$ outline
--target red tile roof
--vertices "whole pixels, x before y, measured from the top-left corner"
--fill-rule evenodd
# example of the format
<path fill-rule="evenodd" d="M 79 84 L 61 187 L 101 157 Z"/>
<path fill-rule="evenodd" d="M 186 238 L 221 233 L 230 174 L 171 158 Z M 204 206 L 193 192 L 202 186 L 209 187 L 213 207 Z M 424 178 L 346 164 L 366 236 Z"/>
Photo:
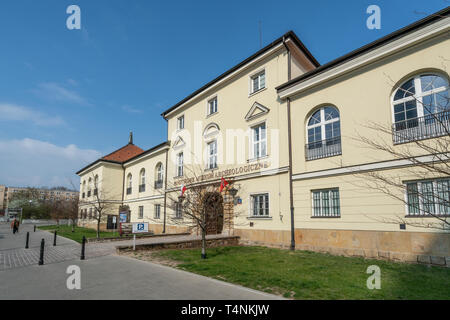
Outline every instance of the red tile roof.
<path fill-rule="evenodd" d="M 107 160 L 120 162 L 124 162 L 144 152 L 145 151 L 138 147 L 133 144 L 127 144 L 127 145 L 103 157 L 100 159 Z"/>

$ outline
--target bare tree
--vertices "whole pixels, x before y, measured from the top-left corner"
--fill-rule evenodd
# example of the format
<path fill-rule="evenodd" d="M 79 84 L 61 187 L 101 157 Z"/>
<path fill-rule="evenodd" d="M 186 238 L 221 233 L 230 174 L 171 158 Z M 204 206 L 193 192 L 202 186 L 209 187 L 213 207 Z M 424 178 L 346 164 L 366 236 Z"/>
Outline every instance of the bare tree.
<path fill-rule="evenodd" d="M 230 227 L 234 223 L 239 212 L 234 211 L 232 191 L 236 190 L 237 184 L 231 179 L 226 180 L 227 185 L 220 191 L 221 181 L 207 179 L 204 175 L 197 173 L 204 171 L 194 166 L 184 167 L 183 181 L 187 184 L 172 183 L 166 187 L 167 195 L 167 207 L 172 209 L 174 213 L 166 216 L 166 220 L 173 225 L 186 227 L 189 232 L 196 232 L 201 234 L 202 243 L 201 258 L 206 259 L 206 235 L 210 233 L 215 233 L 222 232 L 223 228 Z M 182 185 L 186 188 L 184 192 L 182 190 Z"/>
<path fill-rule="evenodd" d="M 406 164 L 401 174 L 386 173 L 385 171 L 369 171 L 356 174 L 363 176 L 365 186 L 383 193 L 405 204 L 410 212 L 413 212 L 419 216 L 432 219 L 412 220 L 398 216 L 394 218 L 381 220 L 386 223 L 405 224 L 418 227 L 445 230 L 450 229 L 449 215 L 450 211 L 450 184 L 442 183 L 435 187 L 421 188 L 415 183 L 404 182 L 405 176 L 416 177 L 415 180 L 423 180 L 433 178 L 450 177 L 450 108 L 447 82 L 447 89 L 433 94 L 435 99 L 430 99 L 430 104 L 416 97 L 415 90 L 401 87 L 397 89 L 417 106 L 422 106 L 424 111 L 424 117 L 411 118 L 396 122 L 392 125 L 376 123 L 372 121 L 361 125 L 373 133 L 369 136 L 359 134 L 353 139 L 363 147 L 372 150 L 380 151 L 388 155 L 390 159 L 401 160 Z M 391 83 L 395 83 L 386 75 Z M 405 198 L 405 188 L 407 194 Z"/>

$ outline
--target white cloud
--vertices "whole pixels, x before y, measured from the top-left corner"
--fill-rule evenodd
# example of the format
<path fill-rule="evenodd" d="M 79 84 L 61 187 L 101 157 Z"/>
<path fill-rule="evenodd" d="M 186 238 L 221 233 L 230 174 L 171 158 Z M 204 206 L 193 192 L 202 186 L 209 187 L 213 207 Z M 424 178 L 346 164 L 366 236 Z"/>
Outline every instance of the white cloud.
<path fill-rule="evenodd" d="M 59 126 L 65 124 L 64 120 L 58 116 L 50 116 L 45 114 L 26 107 L 5 103 L 0 103 L 0 121 L 21 121 L 30 122 L 36 125 L 41 126 Z"/>
<path fill-rule="evenodd" d="M 0 140 L 0 163 L 2 163 L 2 170 L 0 170 L 0 184 L 14 186 L 55 186 L 60 185 L 71 187 L 70 180 L 78 187 L 79 179 L 74 173 L 91 162 L 101 157 L 100 151 L 89 149 L 81 149 L 73 144 L 65 146 L 58 146 L 48 142 L 26 138 L 21 140 Z"/>
<path fill-rule="evenodd" d="M 49 100 L 69 102 L 78 104 L 83 105 L 92 105 L 88 101 L 75 91 L 74 90 L 70 90 L 56 83 L 52 82 L 48 82 L 44 83 L 39 83 L 38 88 L 33 90 L 36 94 L 44 98 Z"/>
<path fill-rule="evenodd" d="M 122 110 L 123 110 L 130 113 L 142 113 L 142 110 L 138 109 L 128 105 L 124 105 L 123 107 L 122 105 Z"/>

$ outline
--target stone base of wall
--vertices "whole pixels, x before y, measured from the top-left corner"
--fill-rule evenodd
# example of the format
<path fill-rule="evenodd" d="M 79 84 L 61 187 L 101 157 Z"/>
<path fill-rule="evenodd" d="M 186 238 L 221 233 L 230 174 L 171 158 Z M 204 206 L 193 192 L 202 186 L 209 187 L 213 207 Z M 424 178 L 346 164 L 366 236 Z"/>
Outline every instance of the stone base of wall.
<path fill-rule="evenodd" d="M 109 242 L 122 241 L 126 241 L 133 240 L 133 234 L 126 234 L 128 235 L 124 235 L 121 237 L 116 237 L 98 238 L 100 239 L 95 238 L 91 238 L 87 239 L 88 244 L 89 243 L 98 243 Z M 163 238 L 167 236 L 175 236 L 173 235 L 182 236 L 186 236 L 191 234 L 189 233 L 173 233 L 169 234 L 136 234 L 136 240 L 150 238 L 152 239 L 157 238 Z"/>
<path fill-rule="evenodd" d="M 78 227 L 89 228 L 89 229 L 93 229 L 97 230 L 97 222 L 93 221 L 94 222 L 80 222 L 80 220 L 77 224 Z M 107 229 L 107 224 L 105 223 L 100 223 L 100 231 L 113 231 Z"/>
<path fill-rule="evenodd" d="M 431 264 L 450 267 L 450 233 L 396 232 L 368 231 L 334 230 L 308 229 L 295 229 L 295 235 L 296 249 L 327 253 L 346 256 L 354 256 L 375 259 Z M 290 231 L 278 230 L 235 229 L 234 234 L 240 236 L 242 244 L 257 245 L 286 248 L 290 248 Z"/>
<path fill-rule="evenodd" d="M 202 244 L 201 239 L 199 240 L 186 240 L 176 241 L 145 244 L 136 245 L 135 248 L 137 250 L 149 250 L 172 249 L 201 248 Z M 231 236 L 229 237 L 225 237 L 214 239 L 206 239 L 207 248 L 222 246 L 235 246 L 239 245 L 239 236 Z M 132 246 L 119 246 L 115 248 L 119 251 L 128 251 L 132 250 Z"/>
<path fill-rule="evenodd" d="M 188 228 L 184 226 L 176 226 L 166 225 L 165 235 L 166 234 L 172 234 L 185 233 L 189 232 Z M 162 234 L 163 230 L 163 224 L 151 224 L 150 222 L 149 226 L 149 230 L 151 230 L 156 234 Z"/>
<path fill-rule="evenodd" d="M 166 225 L 166 230 L 165 234 L 172 234 L 185 233 L 189 232 L 188 228 L 183 226 L 172 226 Z M 154 234 L 162 234 L 163 229 L 163 225 L 161 224 L 151 224 L 150 222 L 149 227 L 149 231 L 153 231 Z M 80 222 L 80 220 L 76 226 L 93 229 L 97 230 L 97 224 L 95 221 L 91 222 Z M 111 229 L 107 229 L 107 224 L 105 223 L 100 223 L 100 230 L 103 231 L 114 231 Z M 119 227 L 115 230 L 119 231 Z"/>

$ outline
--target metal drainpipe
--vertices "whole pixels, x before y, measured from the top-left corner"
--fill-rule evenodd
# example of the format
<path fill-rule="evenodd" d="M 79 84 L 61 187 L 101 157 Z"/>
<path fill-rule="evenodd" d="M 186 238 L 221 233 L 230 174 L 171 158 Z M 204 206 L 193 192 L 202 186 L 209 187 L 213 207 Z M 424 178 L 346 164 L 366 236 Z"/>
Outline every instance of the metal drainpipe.
<path fill-rule="evenodd" d="M 123 207 L 124 203 L 124 197 L 125 189 L 124 191 L 125 181 L 125 168 L 123 164 L 121 165 L 123 169 L 123 177 L 122 192 L 121 191 L 122 195 L 122 199 L 121 204 L 119 207 L 119 221 L 120 219 L 120 207 Z"/>
<path fill-rule="evenodd" d="M 289 176 L 289 184 L 290 206 L 291 230 L 291 239 L 290 250 L 295 250 L 295 232 L 294 217 L 295 217 L 294 213 L 293 194 L 292 171 L 292 150 L 291 127 L 291 117 L 290 98 L 287 98 L 287 103 L 288 137 L 289 161 L 289 168 L 288 172 Z M 291 80 L 291 54 L 289 49 L 285 42 L 285 38 L 283 36 L 283 43 L 288 53 L 288 81 Z"/>
<path fill-rule="evenodd" d="M 167 180 L 168 166 L 167 168 L 168 162 L 168 155 L 169 149 L 167 149 L 166 152 L 166 158 L 164 171 L 164 181 L 165 179 L 164 186 L 164 214 L 163 225 L 163 229 L 162 233 L 165 233 L 166 231 L 166 215 L 167 197 Z"/>

